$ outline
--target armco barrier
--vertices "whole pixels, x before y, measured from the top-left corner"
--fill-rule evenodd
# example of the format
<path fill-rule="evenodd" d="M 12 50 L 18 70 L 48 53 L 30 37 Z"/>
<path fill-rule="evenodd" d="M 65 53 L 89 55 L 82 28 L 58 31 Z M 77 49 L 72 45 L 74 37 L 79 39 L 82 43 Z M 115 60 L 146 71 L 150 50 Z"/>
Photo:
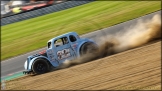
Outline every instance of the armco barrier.
<path fill-rule="evenodd" d="M 36 17 L 51 13 L 56 12 L 62 10 L 63 10 L 77 6 L 88 3 L 93 1 L 95 0 L 73 0 L 65 2 L 50 6 L 46 7 L 31 11 L 18 14 L 2 18 L 1 19 L 1 26 L 17 22 L 25 20 Z"/>

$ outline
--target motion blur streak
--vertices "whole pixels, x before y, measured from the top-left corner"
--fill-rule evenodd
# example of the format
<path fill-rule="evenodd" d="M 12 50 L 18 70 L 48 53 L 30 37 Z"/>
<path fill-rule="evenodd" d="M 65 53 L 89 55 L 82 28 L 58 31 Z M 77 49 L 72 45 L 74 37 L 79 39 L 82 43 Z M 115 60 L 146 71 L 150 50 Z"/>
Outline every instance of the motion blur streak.
<path fill-rule="evenodd" d="M 121 32 L 116 33 L 115 35 L 109 36 L 105 36 L 101 38 L 102 39 L 100 40 L 104 42 L 99 46 L 98 52 L 97 50 L 95 53 L 90 54 L 86 54 L 86 55 L 81 57 L 78 59 L 70 61 L 65 61 L 65 63 L 59 68 L 65 68 L 71 66 L 69 65 L 74 65 L 90 61 L 107 56 L 117 53 L 133 48 L 144 45 L 145 44 L 152 40 L 156 39 L 161 38 L 161 16 L 159 15 L 154 15 L 152 19 L 146 20 L 139 20 L 137 23 L 137 24 L 130 26 L 126 26 L 125 30 Z M 108 40 L 105 40 L 106 39 Z"/>

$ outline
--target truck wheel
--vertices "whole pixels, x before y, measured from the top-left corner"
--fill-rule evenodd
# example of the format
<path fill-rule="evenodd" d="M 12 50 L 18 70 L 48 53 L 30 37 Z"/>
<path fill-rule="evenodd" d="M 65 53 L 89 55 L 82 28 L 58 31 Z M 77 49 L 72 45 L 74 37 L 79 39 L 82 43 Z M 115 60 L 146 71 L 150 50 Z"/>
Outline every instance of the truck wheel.
<path fill-rule="evenodd" d="M 48 63 L 45 59 L 36 59 L 33 64 L 32 67 L 34 73 L 38 74 L 42 74 L 48 72 L 50 67 Z"/>
<path fill-rule="evenodd" d="M 94 43 L 89 42 L 84 44 L 83 45 L 81 48 L 80 53 L 82 55 L 84 55 L 88 53 L 95 53 L 96 52 L 98 48 L 97 47 Z"/>

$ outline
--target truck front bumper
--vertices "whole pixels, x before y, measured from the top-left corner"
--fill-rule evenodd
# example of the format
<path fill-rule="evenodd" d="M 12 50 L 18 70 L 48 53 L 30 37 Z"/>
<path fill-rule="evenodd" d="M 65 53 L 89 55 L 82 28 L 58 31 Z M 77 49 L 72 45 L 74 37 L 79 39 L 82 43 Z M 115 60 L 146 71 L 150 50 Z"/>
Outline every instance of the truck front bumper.
<path fill-rule="evenodd" d="M 29 74 L 34 74 L 34 72 L 33 71 L 29 71 L 25 70 L 24 72 L 23 70 L 23 74 L 26 74 L 24 75 Z"/>

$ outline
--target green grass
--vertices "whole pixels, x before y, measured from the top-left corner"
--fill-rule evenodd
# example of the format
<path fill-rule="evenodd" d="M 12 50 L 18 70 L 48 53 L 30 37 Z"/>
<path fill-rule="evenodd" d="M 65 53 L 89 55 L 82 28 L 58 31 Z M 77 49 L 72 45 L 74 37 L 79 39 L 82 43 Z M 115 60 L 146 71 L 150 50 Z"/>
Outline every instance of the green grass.
<path fill-rule="evenodd" d="M 58 12 L 53 13 L 39 17 L 11 24 L 4 26 L 1 27 L 1 54 L 1 60 L 29 52 L 46 46 L 47 41 L 52 38 L 56 36 L 67 32 L 74 31 L 80 34 L 83 34 L 94 31 L 111 26 L 115 24 L 129 20 L 161 9 L 161 2 L 159 1 L 97 1 L 90 3 L 73 8 L 72 8 Z"/>

